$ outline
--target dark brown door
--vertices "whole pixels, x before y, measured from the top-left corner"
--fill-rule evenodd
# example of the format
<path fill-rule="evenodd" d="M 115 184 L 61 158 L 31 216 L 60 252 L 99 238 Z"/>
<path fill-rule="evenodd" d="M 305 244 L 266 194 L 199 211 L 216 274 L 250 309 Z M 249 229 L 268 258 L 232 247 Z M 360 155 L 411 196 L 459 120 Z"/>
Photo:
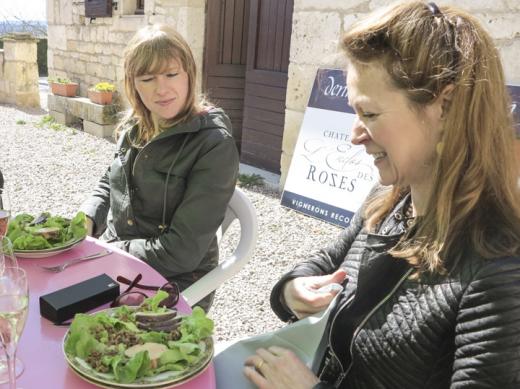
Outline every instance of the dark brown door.
<path fill-rule="evenodd" d="M 251 0 L 250 21 L 249 27 L 244 109 L 244 118 L 242 130 L 242 146 L 241 160 L 246 163 L 279 174 L 282 141 L 284 125 L 286 90 L 293 7 L 293 0 Z"/>
<path fill-rule="evenodd" d="M 234 137 L 240 150 L 240 143 L 242 136 L 242 130 L 244 95 L 245 76 L 247 55 L 247 42 L 249 10 L 249 0 L 208 0 L 207 4 L 205 50 L 203 87 L 211 101 L 224 109 L 232 121 Z"/>

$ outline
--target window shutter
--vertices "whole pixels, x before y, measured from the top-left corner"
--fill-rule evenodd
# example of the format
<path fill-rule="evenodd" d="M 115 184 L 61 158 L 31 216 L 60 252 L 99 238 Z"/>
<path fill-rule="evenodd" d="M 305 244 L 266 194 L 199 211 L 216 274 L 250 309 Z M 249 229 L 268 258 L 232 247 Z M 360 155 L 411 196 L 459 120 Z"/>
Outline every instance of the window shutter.
<path fill-rule="evenodd" d="M 112 0 L 85 0 L 85 17 L 112 17 Z"/>

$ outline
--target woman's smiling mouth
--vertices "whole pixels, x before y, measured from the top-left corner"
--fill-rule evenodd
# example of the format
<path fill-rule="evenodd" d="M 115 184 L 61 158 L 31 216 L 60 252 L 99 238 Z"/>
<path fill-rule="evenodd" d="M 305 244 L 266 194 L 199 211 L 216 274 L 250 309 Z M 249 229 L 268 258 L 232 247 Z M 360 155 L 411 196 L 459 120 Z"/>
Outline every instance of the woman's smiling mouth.
<path fill-rule="evenodd" d="M 175 98 L 170 99 L 157 101 L 154 103 L 161 106 L 167 106 L 173 102 L 174 100 L 175 102 Z"/>

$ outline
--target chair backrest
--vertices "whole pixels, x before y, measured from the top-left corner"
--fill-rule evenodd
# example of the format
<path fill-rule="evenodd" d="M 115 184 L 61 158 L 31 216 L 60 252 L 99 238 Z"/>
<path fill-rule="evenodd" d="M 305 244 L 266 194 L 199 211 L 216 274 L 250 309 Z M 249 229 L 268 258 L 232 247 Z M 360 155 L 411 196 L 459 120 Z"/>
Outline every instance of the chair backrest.
<path fill-rule="evenodd" d="M 257 240 L 257 219 L 255 210 L 251 202 L 243 192 L 239 188 L 235 188 L 235 190 L 230 201 L 222 224 L 217 235 L 220 244 L 221 237 L 234 219 L 238 219 L 240 223 L 240 238 L 237 246 L 232 254 L 219 262 L 218 266 L 193 284 L 184 290 L 182 294 L 190 306 L 194 305 L 206 296 L 215 290 L 225 281 L 237 273 L 249 260 L 252 256 Z"/>

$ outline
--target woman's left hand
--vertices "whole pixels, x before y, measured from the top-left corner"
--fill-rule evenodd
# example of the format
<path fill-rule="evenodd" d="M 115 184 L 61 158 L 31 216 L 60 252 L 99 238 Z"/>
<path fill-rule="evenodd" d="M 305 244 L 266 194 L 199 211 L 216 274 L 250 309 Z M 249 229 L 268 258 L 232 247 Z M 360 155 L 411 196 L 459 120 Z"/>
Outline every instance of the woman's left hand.
<path fill-rule="evenodd" d="M 276 346 L 272 346 L 267 349 L 260 348 L 255 355 L 248 357 L 245 362 L 245 366 L 243 371 L 245 376 L 260 389 L 310 389 L 320 381 L 309 368 L 290 350 Z"/>

